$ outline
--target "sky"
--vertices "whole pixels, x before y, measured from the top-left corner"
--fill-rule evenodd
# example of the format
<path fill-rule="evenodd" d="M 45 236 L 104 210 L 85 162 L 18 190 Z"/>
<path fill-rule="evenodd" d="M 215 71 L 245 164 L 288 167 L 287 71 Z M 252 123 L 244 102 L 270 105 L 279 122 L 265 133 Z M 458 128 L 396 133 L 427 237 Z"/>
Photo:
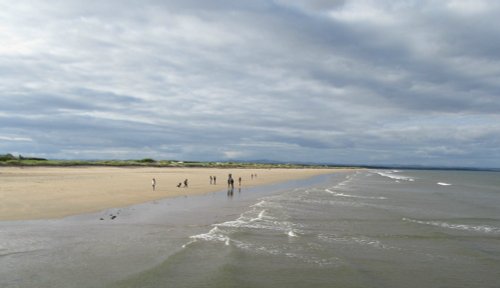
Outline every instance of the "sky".
<path fill-rule="evenodd" d="M 190 161 L 262 160 L 348 164 L 500 167 L 500 2 L 476 0 L 394 1 L 261 0 L 241 1 L 230 0 L 114 1 L 14 1 L 0 0 L 0 152 L 56 159 L 170 159 Z"/>

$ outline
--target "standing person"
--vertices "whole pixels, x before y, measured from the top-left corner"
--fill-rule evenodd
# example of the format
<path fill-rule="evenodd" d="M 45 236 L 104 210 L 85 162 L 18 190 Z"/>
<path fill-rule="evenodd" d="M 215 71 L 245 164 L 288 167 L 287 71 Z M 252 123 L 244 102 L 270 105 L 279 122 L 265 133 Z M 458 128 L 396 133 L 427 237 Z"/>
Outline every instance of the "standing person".
<path fill-rule="evenodd" d="M 213 177 L 212 176 L 208 177 L 210 178 L 210 184 L 213 184 Z"/>
<path fill-rule="evenodd" d="M 216 185 L 216 176 L 213 176 L 213 184 Z"/>
<path fill-rule="evenodd" d="M 242 178 L 240 177 L 239 177 L 238 181 L 239 183 L 240 188 L 241 186 Z"/>
<path fill-rule="evenodd" d="M 156 184 L 156 180 L 154 177 L 152 180 L 152 188 L 154 192 L 155 190 Z"/>
<path fill-rule="evenodd" d="M 188 188 L 188 179 L 185 179 L 184 182 L 184 188 Z"/>
<path fill-rule="evenodd" d="M 230 174 L 229 173 L 227 182 L 228 184 L 228 189 L 231 185 L 231 181 L 234 180 L 232 178 L 232 174 Z"/>

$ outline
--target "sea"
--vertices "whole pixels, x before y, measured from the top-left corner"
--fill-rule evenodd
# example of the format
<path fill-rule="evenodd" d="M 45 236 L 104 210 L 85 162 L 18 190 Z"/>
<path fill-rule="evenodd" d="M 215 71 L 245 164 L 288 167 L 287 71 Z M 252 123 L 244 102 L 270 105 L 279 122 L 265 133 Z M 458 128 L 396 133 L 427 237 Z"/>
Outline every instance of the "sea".
<path fill-rule="evenodd" d="M 367 170 L 341 172 L 269 186 L 220 192 L 203 196 L 170 199 L 59 220 L 18 221 L 0 222 L 0 287 L 302 287 L 500 287 L 500 172 L 469 171 Z"/>

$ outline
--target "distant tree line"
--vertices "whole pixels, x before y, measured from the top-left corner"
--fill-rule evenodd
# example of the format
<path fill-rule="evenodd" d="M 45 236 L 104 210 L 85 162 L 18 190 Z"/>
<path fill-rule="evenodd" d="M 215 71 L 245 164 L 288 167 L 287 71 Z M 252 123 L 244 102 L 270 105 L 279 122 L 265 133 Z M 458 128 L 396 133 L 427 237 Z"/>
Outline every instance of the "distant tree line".
<path fill-rule="evenodd" d="M 30 160 L 41 161 L 45 161 L 48 159 L 36 157 L 25 157 L 21 155 L 20 155 L 17 157 L 9 153 L 7 154 L 0 154 L 0 161 L 20 160 Z"/>

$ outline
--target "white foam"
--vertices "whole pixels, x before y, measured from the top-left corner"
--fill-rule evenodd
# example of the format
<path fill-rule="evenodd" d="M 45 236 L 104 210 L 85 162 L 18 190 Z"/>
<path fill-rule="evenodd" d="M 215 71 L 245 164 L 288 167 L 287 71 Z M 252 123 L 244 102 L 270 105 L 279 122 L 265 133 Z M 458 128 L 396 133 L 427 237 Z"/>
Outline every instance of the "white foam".
<path fill-rule="evenodd" d="M 286 233 L 292 229 L 301 228 L 290 222 L 277 219 L 268 214 L 268 209 L 260 209 L 263 203 L 270 203 L 261 200 L 260 205 L 253 205 L 253 209 L 242 214 L 240 216 L 238 219 L 221 223 L 215 224 L 212 226 L 224 229 L 228 233 L 227 229 L 254 229 L 275 231 L 282 232 Z"/>
<path fill-rule="evenodd" d="M 443 186 L 448 186 L 453 185 L 448 183 L 443 182 L 439 182 L 436 184 Z"/>
<path fill-rule="evenodd" d="M 420 224 L 433 226 L 450 229 L 477 232 L 487 233 L 500 234 L 500 228 L 487 225 L 475 225 L 459 224 L 455 224 L 439 221 L 423 221 L 406 218 L 401 219 L 404 221 Z"/>
<path fill-rule="evenodd" d="M 358 244 L 370 246 L 379 249 L 390 249 L 393 248 L 386 245 L 385 245 L 379 241 L 374 239 L 367 238 L 363 238 L 353 237 L 352 240 L 353 241 Z"/>
<path fill-rule="evenodd" d="M 383 200 L 387 199 L 386 197 L 378 196 L 363 196 L 348 194 L 336 192 L 329 189 L 325 189 L 325 191 L 336 196 L 341 197 L 351 198 L 368 199 L 374 199 Z"/>
<path fill-rule="evenodd" d="M 195 240 L 201 240 L 213 242 L 222 242 L 229 246 L 230 241 L 230 238 L 222 233 L 222 232 L 217 226 L 213 228 L 207 233 L 190 236 L 189 238 Z M 183 245 L 184 248 L 191 243 L 186 243 L 188 244 Z"/>
<path fill-rule="evenodd" d="M 369 246 L 373 248 L 382 249 L 398 249 L 399 251 L 399 248 L 389 246 L 384 244 L 378 240 L 363 236 L 355 237 L 347 237 L 349 236 L 340 237 L 333 235 L 318 234 L 318 239 L 319 239 L 323 241 L 333 243 L 333 242 L 349 244 L 353 244 L 365 246 Z"/>
<path fill-rule="evenodd" d="M 194 239 L 190 241 L 185 244 L 182 245 L 182 248 L 185 248 L 193 243 L 194 243 L 197 241 Z"/>
<path fill-rule="evenodd" d="M 267 202 L 265 200 L 261 200 L 261 201 L 257 203 L 250 206 L 250 207 L 254 208 L 252 207 L 261 207 L 266 206 Z"/>
<path fill-rule="evenodd" d="M 255 207 L 262 208 L 277 208 L 281 207 L 278 203 L 271 201 L 268 200 L 272 198 L 269 197 L 269 199 L 265 199 L 260 201 L 257 203 L 250 206 L 252 208 L 257 208 Z"/>
<path fill-rule="evenodd" d="M 266 211 L 267 210 L 261 210 L 263 211 L 259 212 L 259 214 L 257 218 L 255 218 L 259 220 L 263 219 L 264 215 Z"/>
<path fill-rule="evenodd" d="M 250 243 L 238 241 L 233 241 L 234 246 L 241 249 L 255 253 L 260 254 L 264 254 L 276 256 L 283 256 L 289 258 L 306 263 L 321 266 L 321 267 L 334 265 L 340 261 L 338 258 L 332 258 L 328 259 L 315 256 L 311 255 L 303 255 L 286 251 L 290 249 L 285 246 L 278 245 L 270 246 L 262 246 Z"/>
<path fill-rule="evenodd" d="M 291 230 L 286 234 L 290 237 L 298 237 L 298 235 L 292 230 Z"/>
<path fill-rule="evenodd" d="M 251 218 L 248 222 L 253 222 L 262 220 L 267 219 L 272 219 L 274 218 L 266 215 L 266 211 L 265 209 L 261 211 L 260 211 L 256 218 Z M 243 224 L 247 222 L 246 221 L 243 221 Z M 242 220 L 241 218 L 240 220 Z"/>
<path fill-rule="evenodd" d="M 408 181 L 412 182 L 416 180 L 415 179 L 411 177 L 407 176 L 399 175 L 392 174 L 391 172 L 385 172 L 377 171 L 375 173 L 381 176 L 390 178 L 396 180 L 401 180 Z"/>

